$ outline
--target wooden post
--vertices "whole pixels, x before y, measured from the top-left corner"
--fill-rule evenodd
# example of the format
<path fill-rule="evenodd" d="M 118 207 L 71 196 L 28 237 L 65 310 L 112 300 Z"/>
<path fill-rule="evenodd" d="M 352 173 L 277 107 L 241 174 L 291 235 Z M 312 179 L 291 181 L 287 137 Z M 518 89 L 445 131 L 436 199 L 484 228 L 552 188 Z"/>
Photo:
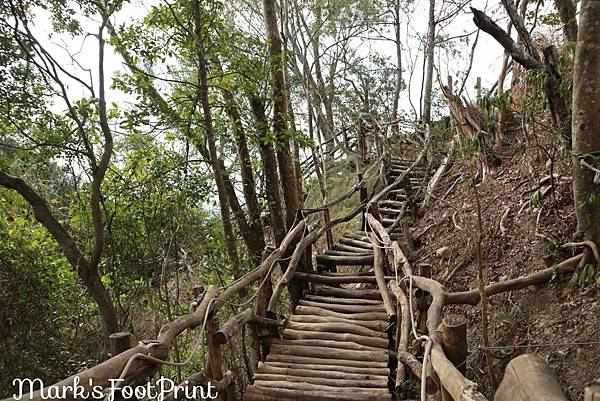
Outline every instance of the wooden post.
<path fill-rule="evenodd" d="M 214 334 L 218 331 L 219 327 L 218 320 L 214 317 L 209 317 L 206 323 L 205 332 L 207 338 L 208 356 L 208 361 L 206 370 L 208 378 L 215 381 L 220 381 L 223 377 L 221 355 L 221 346 L 214 341 Z M 217 396 L 217 400 L 221 401 L 226 400 L 226 390 Z"/>
<path fill-rule="evenodd" d="M 447 357 L 457 368 L 464 376 L 468 367 L 466 365 L 468 352 L 467 337 L 467 319 L 462 315 L 451 314 L 444 318 L 442 324 L 442 347 Z M 445 389 L 442 389 L 442 401 L 449 401 L 453 399 Z"/>
<path fill-rule="evenodd" d="M 118 332 L 110 335 L 109 338 L 109 345 L 111 356 L 113 357 L 129 349 L 133 346 L 133 342 L 134 342 L 132 334 L 128 332 Z"/>
<path fill-rule="evenodd" d="M 478 102 L 481 99 L 482 95 L 482 82 L 481 77 L 477 77 L 475 89 L 476 89 L 477 96 L 476 98 Z"/>
<path fill-rule="evenodd" d="M 494 401 L 534 400 L 555 401 L 567 401 L 562 389 L 555 377 L 549 365 L 542 359 L 538 356 L 533 354 L 525 354 L 513 359 L 506 368 L 503 380 L 495 394 Z"/>
<path fill-rule="evenodd" d="M 588 387 L 585 389 L 585 393 L 584 398 L 585 396 L 585 401 L 600 401 L 600 386 L 591 386 L 593 387 Z"/>

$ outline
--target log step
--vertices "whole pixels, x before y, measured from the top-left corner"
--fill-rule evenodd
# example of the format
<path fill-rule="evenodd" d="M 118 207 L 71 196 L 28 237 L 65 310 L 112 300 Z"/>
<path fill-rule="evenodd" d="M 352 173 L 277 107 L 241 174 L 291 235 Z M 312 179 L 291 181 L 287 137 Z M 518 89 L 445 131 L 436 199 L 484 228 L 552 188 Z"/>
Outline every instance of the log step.
<path fill-rule="evenodd" d="M 384 333 L 369 329 L 363 326 L 353 324 L 336 322 L 334 323 L 297 323 L 293 321 L 288 321 L 286 328 L 287 329 L 299 331 L 309 331 L 335 333 L 346 333 L 369 337 L 387 339 L 387 335 Z"/>
<path fill-rule="evenodd" d="M 288 365 L 273 363 L 268 363 L 259 362 L 258 364 L 257 373 L 261 374 L 280 375 L 285 375 L 299 377 L 319 378 L 333 380 L 381 380 L 383 379 L 387 381 L 387 371 L 383 370 L 380 372 L 366 373 L 357 373 L 334 371 L 320 369 L 315 369 L 310 365 Z"/>
<path fill-rule="evenodd" d="M 359 367 L 341 366 L 335 366 L 324 364 L 314 364 L 300 363 L 294 364 L 282 362 L 265 362 L 264 365 L 271 367 L 288 369 L 303 370 L 317 371 L 324 377 L 330 374 L 350 374 L 355 375 L 382 376 L 387 377 L 389 373 L 388 368 Z M 261 363 L 259 362 L 259 368 Z"/>
<path fill-rule="evenodd" d="M 337 333 L 313 331 L 306 331 L 287 329 L 283 331 L 283 339 L 290 340 L 296 340 L 300 341 L 307 340 L 337 341 L 344 342 L 349 342 L 374 348 L 387 349 L 389 343 L 388 339 L 364 336 L 348 333 Z"/>
<path fill-rule="evenodd" d="M 357 247 L 349 245 L 341 244 L 341 243 L 334 246 L 333 249 L 334 250 L 338 251 L 351 252 L 358 254 L 372 254 L 372 247 L 369 249 L 362 247 Z M 360 238 L 355 238 L 359 236 L 354 237 L 350 238 L 350 239 L 361 240 Z"/>
<path fill-rule="evenodd" d="M 353 305 L 383 305 L 380 301 L 376 300 L 362 299 L 351 298 L 335 297 L 330 297 L 314 295 L 309 294 L 305 296 L 305 299 L 312 301 L 328 303 L 346 304 Z"/>
<path fill-rule="evenodd" d="M 334 392 L 330 390 L 314 390 L 295 389 L 272 387 L 267 387 L 254 384 L 248 387 L 245 396 L 245 401 L 338 401 L 342 400 L 349 401 L 386 401 L 391 400 L 391 394 L 385 394 L 375 393 L 369 389 L 364 389 L 364 391 L 352 391 Z M 307 388 L 313 387 L 308 384 Z"/>
<path fill-rule="evenodd" d="M 332 266 L 340 265 L 355 266 L 364 266 L 373 265 L 374 256 L 372 255 L 343 256 L 318 255 L 316 256 L 317 264 Z"/>
<path fill-rule="evenodd" d="M 298 305 L 316 307 L 342 313 L 351 313 L 374 312 L 385 312 L 385 308 L 383 304 L 377 305 L 352 305 L 342 304 L 324 303 L 315 301 L 305 300 L 300 300 Z"/>
<path fill-rule="evenodd" d="M 381 301 L 381 295 L 379 290 L 367 289 L 352 289 L 338 288 L 324 285 L 320 285 L 313 288 L 313 293 L 317 295 L 335 297 L 351 298 L 366 299 L 377 300 Z"/>

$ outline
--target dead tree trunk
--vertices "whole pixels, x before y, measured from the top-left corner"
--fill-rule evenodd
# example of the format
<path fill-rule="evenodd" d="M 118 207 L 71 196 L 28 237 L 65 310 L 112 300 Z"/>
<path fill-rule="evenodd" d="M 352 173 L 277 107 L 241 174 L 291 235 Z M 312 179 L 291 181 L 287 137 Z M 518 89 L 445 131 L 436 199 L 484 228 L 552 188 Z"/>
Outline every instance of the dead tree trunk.
<path fill-rule="evenodd" d="M 392 121 L 392 130 L 395 134 L 399 134 L 398 115 L 399 100 L 402 87 L 402 51 L 400 33 L 400 0 L 396 0 L 394 4 L 394 28 L 395 38 L 394 42 L 396 49 L 396 78 L 391 117 Z"/>
<path fill-rule="evenodd" d="M 556 52 L 552 46 L 544 49 L 544 61 L 541 60 L 532 38 L 516 8 L 512 0 L 502 0 L 513 26 L 518 33 L 520 41 L 524 44 L 524 50 L 499 26 L 483 12 L 471 7 L 473 13 L 476 26 L 493 37 L 513 59 L 527 70 L 539 69 L 544 71 L 548 78 L 544 89 L 556 127 L 569 147 L 571 146 L 571 110 L 561 89 L 562 85 L 562 78 L 558 70 Z"/>
<path fill-rule="evenodd" d="M 573 87 L 573 178 L 573 190 L 579 231 L 584 234 L 585 238 L 596 243 L 600 243 L 600 193 L 600 186 L 597 178 L 600 174 L 600 163 L 596 162 L 600 147 L 600 137 L 598 133 L 600 129 L 600 81 L 598 77 L 598 70 L 600 66 L 600 25 L 600 1 L 583 0 L 581 4 L 580 22 L 575 60 Z"/>

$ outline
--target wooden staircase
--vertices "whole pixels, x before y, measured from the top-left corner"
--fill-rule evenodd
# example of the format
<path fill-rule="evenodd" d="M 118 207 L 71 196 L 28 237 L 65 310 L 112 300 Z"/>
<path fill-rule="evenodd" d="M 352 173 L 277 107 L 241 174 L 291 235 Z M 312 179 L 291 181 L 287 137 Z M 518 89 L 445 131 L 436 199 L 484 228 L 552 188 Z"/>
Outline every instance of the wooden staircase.
<path fill-rule="evenodd" d="M 311 282 L 311 287 L 287 320 L 281 338 L 269 340 L 270 351 L 264 362 L 260 362 L 254 376 L 253 384 L 247 387 L 245 399 L 251 401 L 286 400 L 293 401 L 386 401 L 392 399 L 390 375 L 390 367 L 394 367 L 394 359 L 389 356 L 394 344 L 395 325 L 391 324 L 378 289 L 356 288 L 356 283 L 375 283 L 374 273 L 370 271 L 350 272 L 340 272 L 339 266 L 355 266 L 372 267 L 374 256 L 372 245 L 366 233 L 362 231 L 349 233 L 343 236 L 333 248 L 317 256 L 318 272 L 296 273 L 295 278 Z M 391 192 L 387 198 L 377 203 L 383 227 L 390 227 L 401 213 L 407 198 L 414 202 L 413 194 L 424 177 L 424 167 L 416 167 L 407 176 L 405 181 L 408 186 Z M 392 182 L 410 166 L 411 162 L 393 158 L 386 166 L 388 182 Z M 400 228 L 391 232 L 392 237 L 400 237 Z M 342 288 L 351 282 L 355 288 Z"/>
<path fill-rule="evenodd" d="M 378 401 L 391 400 L 391 394 L 388 388 L 389 364 L 387 318 L 378 290 L 358 289 L 345 289 L 326 286 L 317 286 L 302 299 L 288 320 L 281 339 L 272 341 L 270 352 L 265 361 L 260 363 L 254 377 L 254 384 L 248 387 L 245 399 L 249 401 L 270 400 L 313 400 L 317 401 L 350 400 Z"/>

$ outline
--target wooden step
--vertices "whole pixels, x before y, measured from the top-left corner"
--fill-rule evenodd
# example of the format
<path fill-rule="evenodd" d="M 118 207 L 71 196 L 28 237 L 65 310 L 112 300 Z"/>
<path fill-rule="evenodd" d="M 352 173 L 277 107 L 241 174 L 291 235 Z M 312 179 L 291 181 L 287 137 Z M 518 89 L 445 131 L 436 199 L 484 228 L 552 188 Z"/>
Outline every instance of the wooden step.
<path fill-rule="evenodd" d="M 373 321 L 388 322 L 388 318 L 386 314 L 381 312 L 373 312 L 351 313 L 345 313 L 337 312 L 321 308 L 309 306 L 297 306 L 294 313 L 297 315 L 310 315 L 326 317 L 336 317 L 342 319 L 361 321 Z M 361 334 L 365 336 L 370 334 Z"/>
<path fill-rule="evenodd" d="M 331 370 L 337 370 L 332 368 L 338 366 L 343 367 L 374 368 L 383 369 L 387 368 L 389 362 L 373 361 L 366 361 L 339 359 L 328 359 L 290 355 L 286 355 L 274 353 L 270 353 L 265 360 L 268 362 L 281 362 L 295 364 L 306 364 L 325 365 L 332 366 Z"/>
<path fill-rule="evenodd" d="M 341 274 L 335 275 L 323 273 L 319 274 L 295 272 L 294 279 L 316 283 L 333 285 L 359 283 L 366 283 L 375 284 L 376 280 L 374 275 L 363 275 Z M 385 276 L 385 280 L 391 280 L 396 278 L 393 276 Z"/>
<path fill-rule="evenodd" d="M 339 242 L 342 244 L 352 246 L 358 248 L 369 250 L 372 250 L 372 246 L 370 242 L 359 240 L 352 238 L 342 237 Z"/>
<path fill-rule="evenodd" d="M 287 329 L 285 329 L 282 335 L 284 339 L 291 340 L 296 340 L 300 341 L 305 340 L 343 341 L 383 349 L 387 349 L 390 340 L 382 338 L 368 336 L 364 336 L 348 333 L 335 333 L 319 331 L 306 331 Z"/>
<path fill-rule="evenodd" d="M 373 248 L 369 249 L 362 247 L 357 247 L 344 244 L 339 243 L 341 244 L 336 244 L 333 248 L 334 250 L 339 251 L 351 252 L 359 254 L 372 253 L 372 249 Z M 350 238 L 353 239 L 360 239 L 358 238 Z"/>
<path fill-rule="evenodd" d="M 354 305 L 383 305 L 380 301 L 376 300 L 360 299 L 353 298 L 333 297 L 329 297 L 307 294 L 304 299 L 319 302 L 332 303 Z"/>
<path fill-rule="evenodd" d="M 357 343 L 350 341 L 343 341 L 336 339 L 282 339 L 272 337 L 265 339 L 269 345 L 295 346 L 312 347 L 318 347 L 333 348 L 343 350 L 367 351 L 384 352 L 387 354 L 387 349 Z"/>
<path fill-rule="evenodd" d="M 363 326 L 337 322 L 333 323 L 297 323 L 289 320 L 285 328 L 287 329 L 299 331 L 309 331 L 335 333 L 346 333 L 364 336 L 368 337 L 388 339 L 387 334 L 369 329 Z"/>
<path fill-rule="evenodd" d="M 262 374 L 288 375 L 298 377 L 313 377 L 334 380 L 386 380 L 387 382 L 387 373 L 384 369 L 380 374 L 366 373 L 355 373 L 334 371 L 316 370 L 308 368 L 304 365 L 277 366 L 273 363 L 269 363 L 259 362 L 256 372 Z"/>
<path fill-rule="evenodd" d="M 350 266 L 364 266 L 373 265 L 374 259 L 374 255 L 341 256 L 321 255 L 317 255 L 316 258 L 317 264 L 331 266 L 343 265 Z"/>
<path fill-rule="evenodd" d="M 385 308 L 382 304 L 380 305 L 355 305 L 341 304 L 325 303 L 314 301 L 300 299 L 299 301 L 299 305 L 306 306 L 318 307 L 323 309 L 327 309 L 335 312 L 346 313 L 378 312 L 385 312 Z"/>
<path fill-rule="evenodd" d="M 263 364 L 266 366 L 278 368 L 302 370 L 318 371 L 323 377 L 327 377 L 328 373 L 334 374 L 350 374 L 374 376 L 382 376 L 387 377 L 390 371 L 386 368 L 358 367 L 325 365 L 321 364 L 312 364 L 300 363 L 294 364 L 282 362 L 264 362 Z M 260 366 L 261 362 L 259 362 L 259 368 Z"/>
<path fill-rule="evenodd" d="M 357 388 L 387 388 L 387 379 L 369 380 L 360 380 L 343 378 L 334 380 L 325 378 L 304 376 L 285 375 L 269 373 L 258 373 L 254 375 L 254 381 L 275 381 L 296 382 L 320 385 L 326 385 L 338 387 Z"/>
<path fill-rule="evenodd" d="M 373 252 L 360 252 L 360 253 L 348 251 L 328 250 L 326 250 L 324 254 L 330 256 L 368 256 L 373 254 Z"/>
<path fill-rule="evenodd" d="M 311 385 L 292 386 L 293 382 L 286 385 L 286 382 L 263 382 L 248 386 L 245 396 L 245 401 L 351 401 L 386 401 L 391 400 L 391 395 L 388 391 L 387 395 L 382 391 L 373 391 L 376 389 L 364 389 L 361 391 L 354 391 L 347 389 L 336 391 L 332 390 L 334 387 Z M 267 387 L 266 383 L 271 385 Z"/>
<path fill-rule="evenodd" d="M 335 297 L 367 299 L 376 300 L 381 300 L 381 295 L 378 289 L 352 289 L 338 288 L 324 285 L 320 285 L 313 288 L 312 292 L 316 295 Z"/>
<path fill-rule="evenodd" d="M 328 323 L 337 322 L 342 323 L 353 324 L 365 327 L 378 332 L 384 332 L 387 328 L 389 323 L 384 321 L 371 321 L 353 320 L 336 317 L 329 316 L 309 315 L 291 315 L 288 320 L 300 323 Z"/>

